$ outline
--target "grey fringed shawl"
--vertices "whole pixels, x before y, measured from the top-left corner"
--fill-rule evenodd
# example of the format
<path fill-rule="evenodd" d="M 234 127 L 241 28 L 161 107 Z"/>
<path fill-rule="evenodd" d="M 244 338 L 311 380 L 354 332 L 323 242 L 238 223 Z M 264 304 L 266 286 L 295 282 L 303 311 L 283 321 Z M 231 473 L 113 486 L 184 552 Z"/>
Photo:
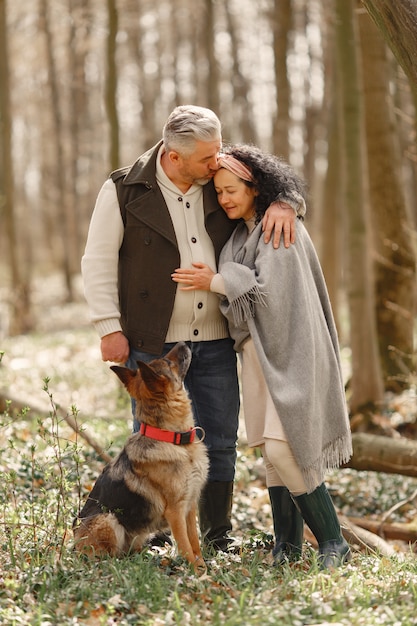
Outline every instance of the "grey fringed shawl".
<path fill-rule="evenodd" d="M 312 490 L 323 481 L 326 469 L 336 467 L 348 460 L 352 453 L 352 444 L 340 363 L 338 339 L 324 278 L 313 244 L 303 224 L 297 219 L 296 243 L 286 250 L 282 243 L 278 250 L 264 243 L 260 223 L 248 237 L 245 223 L 239 224 L 220 254 L 219 270 L 224 280 L 226 296 L 221 298 L 220 307 L 229 322 L 230 333 L 235 342 L 235 349 L 238 353 L 249 334 L 253 339 L 268 387 L 291 448 L 303 474 L 308 490 Z"/>

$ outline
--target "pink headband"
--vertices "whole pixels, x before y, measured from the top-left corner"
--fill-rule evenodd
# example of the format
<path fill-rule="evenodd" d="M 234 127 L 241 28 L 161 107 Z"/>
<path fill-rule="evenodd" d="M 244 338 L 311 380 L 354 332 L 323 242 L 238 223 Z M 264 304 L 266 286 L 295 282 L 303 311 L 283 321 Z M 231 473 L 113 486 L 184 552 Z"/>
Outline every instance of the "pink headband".
<path fill-rule="evenodd" d="M 220 167 L 222 167 L 228 170 L 244 181 L 254 182 L 254 180 L 250 170 L 246 165 L 231 155 L 229 154 L 221 154 L 218 161 Z"/>

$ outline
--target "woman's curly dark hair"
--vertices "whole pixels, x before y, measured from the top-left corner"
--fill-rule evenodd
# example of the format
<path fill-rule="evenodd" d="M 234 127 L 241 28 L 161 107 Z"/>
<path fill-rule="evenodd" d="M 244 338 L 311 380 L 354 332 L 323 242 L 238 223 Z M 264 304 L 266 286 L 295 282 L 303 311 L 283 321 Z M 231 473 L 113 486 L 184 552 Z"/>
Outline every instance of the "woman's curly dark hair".
<path fill-rule="evenodd" d="M 307 185 L 284 160 L 274 155 L 264 152 L 257 147 L 249 144 L 237 144 L 223 147 L 223 152 L 231 155 L 246 165 L 250 170 L 254 179 L 254 183 L 243 181 L 247 186 L 257 188 L 258 194 L 255 198 L 255 203 L 256 221 L 259 222 L 262 218 L 269 205 L 280 198 L 281 194 L 283 198 L 290 198 L 293 192 L 298 192 L 306 201 L 307 197 Z"/>

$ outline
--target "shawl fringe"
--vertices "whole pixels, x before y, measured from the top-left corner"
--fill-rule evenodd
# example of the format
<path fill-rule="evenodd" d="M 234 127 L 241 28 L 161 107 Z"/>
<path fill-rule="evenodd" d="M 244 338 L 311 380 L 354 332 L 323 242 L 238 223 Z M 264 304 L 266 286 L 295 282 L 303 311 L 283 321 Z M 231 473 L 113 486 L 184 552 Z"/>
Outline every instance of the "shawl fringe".
<path fill-rule="evenodd" d="M 326 470 L 335 469 L 348 462 L 353 453 L 352 444 L 350 433 L 339 438 L 327 445 L 322 452 L 321 456 L 311 465 L 305 468 L 301 468 L 302 474 L 307 487 L 308 493 L 310 493 L 324 481 L 324 475 Z"/>
<path fill-rule="evenodd" d="M 266 293 L 261 291 L 257 285 L 256 285 L 250 289 L 250 290 L 239 296 L 230 303 L 232 313 L 235 325 L 239 326 L 248 319 L 255 317 L 255 304 L 259 304 L 266 307 Z"/>

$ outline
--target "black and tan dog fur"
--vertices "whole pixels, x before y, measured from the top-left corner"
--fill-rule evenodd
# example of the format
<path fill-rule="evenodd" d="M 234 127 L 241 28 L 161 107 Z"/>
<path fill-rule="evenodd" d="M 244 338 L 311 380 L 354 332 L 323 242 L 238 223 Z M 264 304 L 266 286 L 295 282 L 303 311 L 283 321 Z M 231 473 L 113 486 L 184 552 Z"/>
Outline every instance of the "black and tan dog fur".
<path fill-rule="evenodd" d="M 131 436 L 118 456 L 104 468 L 73 526 L 75 549 L 90 556 L 108 554 L 117 556 L 142 549 L 149 537 L 168 522 L 180 553 L 198 570 L 204 569 L 196 523 L 197 503 L 207 477 L 208 461 L 205 445 L 197 440 L 184 446 L 156 440 L 137 433 Z M 191 353 L 187 345 L 181 341 L 163 358 L 154 360 L 147 364 L 138 361 L 138 371 L 118 366 L 111 367 L 123 383 L 131 396 L 136 400 L 136 413 L 138 421 L 162 429 L 183 433 L 194 426 L 190 401 L 183 384 L 191 359 Z"/>

